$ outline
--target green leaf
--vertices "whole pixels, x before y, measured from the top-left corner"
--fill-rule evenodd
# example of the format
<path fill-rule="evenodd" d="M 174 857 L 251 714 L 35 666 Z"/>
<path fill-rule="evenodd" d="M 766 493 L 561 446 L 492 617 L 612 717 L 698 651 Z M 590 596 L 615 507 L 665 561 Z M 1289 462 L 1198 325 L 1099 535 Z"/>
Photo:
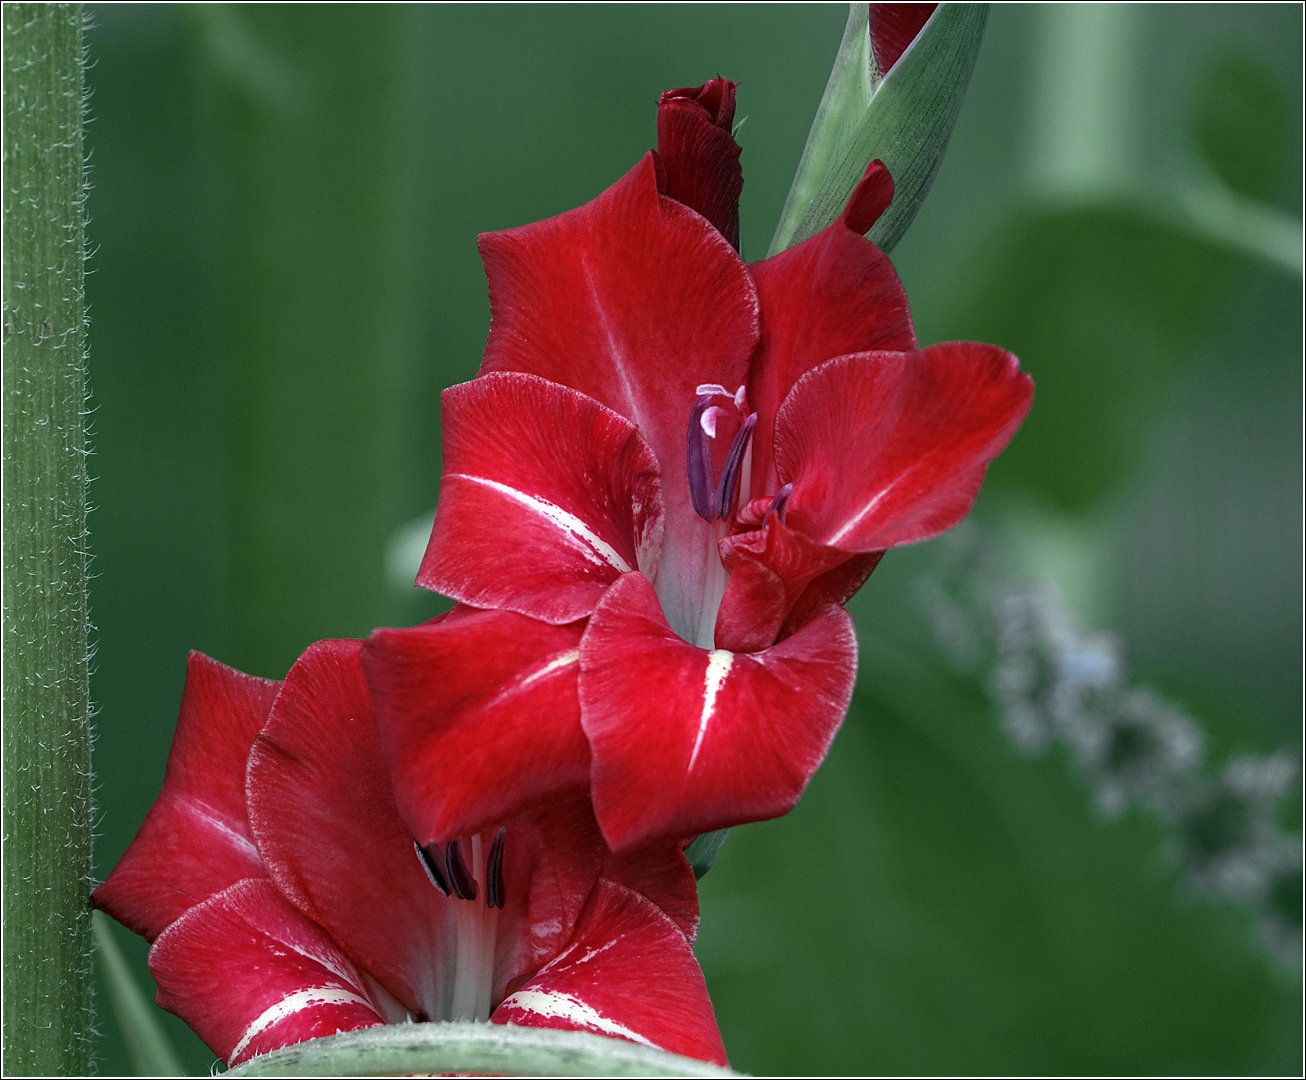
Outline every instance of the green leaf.
<path fill-rule="evenodd" d="M 971 301 L 946 321 L 922 323 L 923 340 L 961 339 L 995 342 L 1017 354 L 1035 382 L 1035 401 L 1026 423 L 991 469 L 989 487 L 1016 489 L 1066 513 L 1092 510 L 1132 472 L 1154 434 L 1177 377 L 1196 359 L 1195 349 L 1239 260 L 1229 250 L 1130 209 L 1101 205 L 1031 215 L 1006 222 L 974 259 L 966 275 Z"/>
<path fill-rule="evenodd" d="M 876 82 L 871 61 L 867 4 L 853 4 L 835 63 L 769 252 L 777 253 L 817 233 L 835 220 L 869 162 L 877 157 L 886 164 L 895 182 L 895 200 L 868 236 L 885 251 L 891 250 L 911 223 L 929 191 L 943 157 L 975 63 L 988 12 L 988 4 L 943 3 L 884 80 Z"/>
<path fill-rule="evenodd" d="M 1285 168 L 1295 146 L 1285 91 L 1271 73 L 1254 58 L 1229 54 L 1211 60 L 1200 75 L 1195 101 L 1194 135 L 1204 157 L 1218 176 L 1232 191 L 1255 200 L 1269 203 L 1282 193 Z"/>
<path fill-rule="evenodd" d="M 3 1072 L 7 1075 L 85 1075 L 91 1063 L 90 921 L 86 904 L 91 868 L 91 795 L 86 506 L 86 382 L 82 12 L 80 4 L 4 4 L 3 499 L 3 837 Z"/>
<path fill-rule="evenodd" d="M 719 857 L 731 829 L 727 828 L 703 834 L 695 838 L 685 850 L 684 854 L 694 871 L 696 879 L 700 879 L 710 871 Z"/>
<path fill-rule="evenodd" d="M 140 1076 L 166 1076 L 185 1075 L 185 1071 L 159 1022 L 159 1009 L 147 997 L 133 976 L 125 959 L 115 940 L 110 919 L 97 910 L 93 915 L 93 928 L 101 970 L 111 998 L 120 1029 L 136 1074 Z"/>
<path fill-rule="evenodd" d="M 726 1077 L 743 1075 L 705 1063 L 628 1041 L 579 1032 L 474 1023 L 422 1023 L 378 1027 L 310 1040 L 256 1058 L 221 1075 L 236 1077 L 281 1076 L 360 1076 L 406 1074 L 464 1074 L 542 1076 L 655 1076 Z"/>

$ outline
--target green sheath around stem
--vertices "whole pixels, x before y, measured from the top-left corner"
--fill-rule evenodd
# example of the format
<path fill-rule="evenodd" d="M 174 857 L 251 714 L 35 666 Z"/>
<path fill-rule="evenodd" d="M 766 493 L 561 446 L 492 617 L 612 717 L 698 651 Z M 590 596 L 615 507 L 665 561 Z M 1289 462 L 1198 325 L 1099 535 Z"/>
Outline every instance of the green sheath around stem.
<path fill-rule="evenodd" d="M 91 843 L 86 500 L 86 344 L 84 298 L 83 21 L 81 4 L 6 3 L 4 9 L 3 546 L 3 733 L 4 939 L 3 1070 L 6 1075 L 82 1075 L 90 1071 L 91 1030 L 89 882 Z"/>

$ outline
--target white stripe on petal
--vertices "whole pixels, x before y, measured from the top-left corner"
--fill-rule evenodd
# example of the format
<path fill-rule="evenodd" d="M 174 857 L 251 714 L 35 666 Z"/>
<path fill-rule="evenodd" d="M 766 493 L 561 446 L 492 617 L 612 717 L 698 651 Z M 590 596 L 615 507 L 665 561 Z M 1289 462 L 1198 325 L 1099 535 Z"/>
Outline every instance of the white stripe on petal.
<path fill-rule="evenodd" d="M 709 655 L 705 679 L 703 707 L 698 730 L 688 767 L 688 772 L 693 769 L 710 721 L 714 712 L 718 694 L 727 677 L 733 663 L 734 655 L 731 651 L 717 649 L 712 651 Z"/>
<path fill-rule="evenodd" d="M 462 479 L 492 489 L 524 506 L 563 531 L 576 547 L 591 561 L 600 565 L 607 564 L 622 573 L 630 572 L 631 568 L 617 551 L 592 531 L 586 523 L 576 516 L 548 501 L 490 479 L 466 474 L 451 474 L 452 478 Z"/>
<path fill-rule="evenodd" d="M 867 517 L 872 513 L 881 502 L 906 475 L 905 473 L 896 478 L 883 488 L 859 511 L 847 520 L 844 524 L 827 542 L 832 545 L 840 542 L 850 533 Z"/>
<path fill-rule="evenodd" d="M 604 1016 L 591 1006 L 572 995 L 556 991 L 530 990 L 517 991 L 503 1002 L 500 1008 L 517 1008 L 546 1019 L 558 1018 L 647 1046 L 656 1048 L 656 1044 L 628 1028 Z"/>
<path fill-rule="evenodd" d="M 186 812 L 200 821 L 201 827 L 205 827 L 215 832 L 231 847 L 257 863 L 261 861 L 256 847 L 247 836 L 243 835 L 224 820 L 225 815 L 200 799 L 190 798 L 183 801 L 181 805 Z"/>
<path fill-rule="evenodd" d="M 561 668 L 578 662 L 580 653 L 578 648 L 558 655 L 547 663 L 523 678 L 522 680 L 514 689 L 521 690 Z"/>
<path fill-rule="evenodd" d="M 346 989 L 337 987 L 317 987 L 295 991 L 267 1009 L 248 1026 L 228 1060 L 234 1061 L 239 1058 L 252 1039 L 271 1026 L 305 1009 L 321 1005 L 346 1004 L 358 1004 L 374 1012 L 372 1004 L 364 998 Z"/>

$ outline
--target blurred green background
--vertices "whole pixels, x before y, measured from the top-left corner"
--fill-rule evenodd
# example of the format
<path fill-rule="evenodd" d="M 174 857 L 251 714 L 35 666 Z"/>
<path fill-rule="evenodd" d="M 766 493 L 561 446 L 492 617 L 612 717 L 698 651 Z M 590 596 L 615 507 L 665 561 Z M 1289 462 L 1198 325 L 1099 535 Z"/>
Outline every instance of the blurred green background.
<path fill-rule="evenodd" d="M 190 647 L 256 674 L 279 677 L 310 641 L 421 620 L 442 603 L 405 583 L 413 540 L 439 493 L 439 389 L 474 375 L 489 317 L 475 234 L 556 215 L 596 195 L 653 146 L 657 93 L 722 74 L 741 82 L 744 256 L 760 258 L 774 228 L 843 28 L 843 6 L 102 6 L 91 32 L 91 334 L 98 809 L 96 874 L 108 873 L 159 789 Z M 1203 723 L 1210 772 L 1234 754 L 1301 753 L 1301 9 L 1298 5 L 996 6 L 950 150 L 920 217 L 894 253 L 923 340 L 989 339 L 1017 351 L 1038 385 L 1034 413 L 991 475 L 975 516 L 1018 580 L 1054 583 L 1085 628 L 1118 634 L 1133 681 L 1152 686 Z M 917 586 L 944 550 L 938 542 L 890 555 L 852 606 L 863 646 L 858 697 L 828 760 L 789 818 L 736 830 L 702 889 L 701 959 L 733 1064 L 752 1073 L 1299 1073 L 1301 971 L 1263 944 L 1253 908 L 1193 891 L 1177 868 L 1171 827 L 1143 810 L 1105 819 L 1066 752 L 1022 755 L 1003 731 L 981 676 L 953 665 L 931 635 Z M 107 995 L 102 996 L 102 1072 L 132 1071 Z M 189 1068 L 206 1074 L 213 1057 L 178 1020 L 164 1017 Z M 114 927 L 145 986 L 144 943 Z M 1280 921 L 1300 920 L 1300 885 L 1280 903 Z"/>

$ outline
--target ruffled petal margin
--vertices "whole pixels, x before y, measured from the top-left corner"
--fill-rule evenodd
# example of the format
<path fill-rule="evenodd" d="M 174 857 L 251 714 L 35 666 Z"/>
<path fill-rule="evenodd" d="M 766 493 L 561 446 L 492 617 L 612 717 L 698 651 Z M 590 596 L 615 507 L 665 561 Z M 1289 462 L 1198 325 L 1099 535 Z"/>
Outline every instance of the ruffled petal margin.
<path fill-rule="evenodd" d="M 918 352 L 877 352 L 838 357 L 804 375 L 786 399 L 777 419 L 776 462 L 780 476 L 794 484 L 785 519 L 790 528 L 815 542 L 851 552 L 872 552 L 932 537 L 959 523 L 968 514 L 989 463 L 1006 445 L 1030 409 L 1034 386 L 1013 355 L 992 345 L 947 342 Z"/>
<path fill-rule="evenodd" d="M 316 1037 L 384 1024 L 399 1008 L 367 980 L 324 932 L 286 901 L 266 878 L 242 880 L 195 906 L 160 935 L 150 952 L 149 967 L 158 985 L 157 1004 L 183 1018 L 219 1057 L 232 1067 L 253 1056 Z"/>
<path fill-rule="evenodd" d="M 682 929 L 653 903 L 635 891 L 609 881 L 601 881 L 593 894 L 568 946 L 527 983 L 503 1001 L 490 1019 L 494 1023 L 586 1031 L 627 1040 L 725 1066 L 726 1058 L 703 977 Z"/>
<path fill-rule="evenodd" d="M 597 818 L 609 845 L 619 853 L 662 838 L 687 838 L 710 830 L 778 816 L 792 808 L 824 756 L 845 713 L 856 676 L 856 643 L 849 615 L 836 607 L 825 608 L 797 633 L 772 648 L 751 654 L 699 649 L 681 639 L 669 627 L 651 585 L 641 576 L 631 573 L 612 586 L 592 616 L 581 642 L 581 721 L 592 750 L 591 793 Z"/>

